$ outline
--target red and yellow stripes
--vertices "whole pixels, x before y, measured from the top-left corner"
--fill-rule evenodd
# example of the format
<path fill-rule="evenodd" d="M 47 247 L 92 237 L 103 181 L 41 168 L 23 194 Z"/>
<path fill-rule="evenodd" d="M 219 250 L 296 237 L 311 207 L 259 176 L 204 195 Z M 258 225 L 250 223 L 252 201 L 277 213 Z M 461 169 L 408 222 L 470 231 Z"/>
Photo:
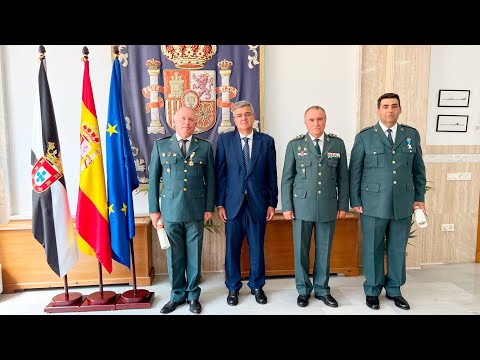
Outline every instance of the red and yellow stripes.
<path fill-rule="evenodd" d="M 85 59 L 82 99 L 82 109 L 80 129 L 80 177 L 76 221 L 76 226 L 79 234 L 78 241 L 79 248 L 85 253 L 96 257 L 110 274 L 112 270 L 112 259 L 108 218 L 108 210 L 100 136 L 89 72 L 89 62 Z"/>

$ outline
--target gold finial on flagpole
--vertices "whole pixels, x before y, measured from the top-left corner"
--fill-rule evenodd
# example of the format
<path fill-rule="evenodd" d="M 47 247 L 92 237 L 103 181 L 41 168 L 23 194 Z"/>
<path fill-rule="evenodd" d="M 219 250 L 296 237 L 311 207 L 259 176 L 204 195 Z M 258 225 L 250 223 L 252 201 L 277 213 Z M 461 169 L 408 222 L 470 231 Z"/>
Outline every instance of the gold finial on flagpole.
<path fill-rule="evenodd" d="M 44 46 L 42 45 L 40 45 L 38 49 L 38 50 L 40 54 L 38 59 L 42 61 L 45 57 L 45 53 L 46 51 Z"/>
<path fill-rule="evenodd" d="M 113 48 L 113 52 L 115 57 L 118 59 L 120 53 L 119 49 L 117 45 L 114 45 Z"/>
<path fill-rule="evenodd" d="M 85 45 L 82 50 L 83 55 L 81 59 L 83 61 L 88 61 L 89 50 L 88 49 Z"/>

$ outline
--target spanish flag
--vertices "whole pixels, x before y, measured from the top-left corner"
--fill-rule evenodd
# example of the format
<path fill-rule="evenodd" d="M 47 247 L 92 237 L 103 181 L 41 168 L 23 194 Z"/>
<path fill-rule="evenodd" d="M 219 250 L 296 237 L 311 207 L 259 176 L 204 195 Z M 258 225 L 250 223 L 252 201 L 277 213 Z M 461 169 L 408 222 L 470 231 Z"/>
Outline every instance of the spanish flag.
<path fill-rule="evenodd" d="M 108 217 L 108 211 L 100 135 L 89 73 L 89 61 L 85 58 L 82 99 L 82 109 L 80 129 L 80 179 L 76 217 L 76 227 L 79 235 L 78 244 L 79 248 L 88 255 L 96 256 L 106 270 L 111 274 L 112 268 L 112 258 Z"/>

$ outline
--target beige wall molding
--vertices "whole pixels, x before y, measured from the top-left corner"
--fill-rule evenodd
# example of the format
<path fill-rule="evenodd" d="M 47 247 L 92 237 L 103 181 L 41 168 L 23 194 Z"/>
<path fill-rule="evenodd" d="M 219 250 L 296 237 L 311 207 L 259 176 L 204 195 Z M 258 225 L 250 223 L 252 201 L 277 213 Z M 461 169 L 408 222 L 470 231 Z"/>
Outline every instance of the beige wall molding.
<path fill-rule="evenodd" d="M 3 46 L 0 45 L 0 224 L 6 223 L 10 214 L 9 181 L 9 168 L 7 147 L 8 149 L 7 134 L 8 131 L 7 126 L 6 112 L 5 105 L 5 82 L 3 60 Z"/>
<path fill-rule="evenodd" d="M 465 163 L 474 162 L 480 162 L 480 154 L 429 154 L 423 155 L 424 162 L 438 162 L 436 163 L 447 162 Z"/>

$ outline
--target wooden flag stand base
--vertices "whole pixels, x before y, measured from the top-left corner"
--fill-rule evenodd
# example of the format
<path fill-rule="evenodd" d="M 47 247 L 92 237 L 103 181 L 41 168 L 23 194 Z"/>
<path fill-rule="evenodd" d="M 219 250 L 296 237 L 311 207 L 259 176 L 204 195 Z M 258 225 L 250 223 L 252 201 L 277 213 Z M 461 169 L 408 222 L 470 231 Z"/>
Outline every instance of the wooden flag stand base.
<path fill-rule="evenodd" d="M 117 310 L 128 309 L 145 309 L 150 308 L 154 298 L 154 292 L 150 292 L 147 290 L 142 289 L 138 290 L 130 290 L 123 293 L 119 298 L 116 303 L 115 307 Z"/>
<path fill-rule="evenodd" d="M 112 291 L 101 291 L 90 294 L 80 307 L 78 311 L 96 311 L 115 310 L 115 304 L 117 300 L 119 295 Z"/>
<path fill-rule="evenodd" d="M 44 308 L 44 312 L 50 313 L 71 312 L 77 312 L 79 308 L 87 297 L 81 295 L 83 294 L 76 292 L 72 292 L 74 293 L 62 294 L 56 295 L 48 305 Z"/>
<path fill-rule="evenodd" d="M 50 303 L 44 308 L 44 312 L 49 313 L 83 312 L 94 311 L 120 310 L 127 309 L 150 309 L 154 299 L 154 292 L 150 292 L 147 290 L 137 290 L 134 294 L 134 290 L 129 290 L 120 295 L 110 291 L 103 292 L 103 296 L 98 292 L 87 296 L 83 296 L 79 293 L 70 293 L 68 301 L 65 299 L 65 295 L 61 294 L 54 297 Z M 77 301 L 72 301 L 74 297 Z"/>

